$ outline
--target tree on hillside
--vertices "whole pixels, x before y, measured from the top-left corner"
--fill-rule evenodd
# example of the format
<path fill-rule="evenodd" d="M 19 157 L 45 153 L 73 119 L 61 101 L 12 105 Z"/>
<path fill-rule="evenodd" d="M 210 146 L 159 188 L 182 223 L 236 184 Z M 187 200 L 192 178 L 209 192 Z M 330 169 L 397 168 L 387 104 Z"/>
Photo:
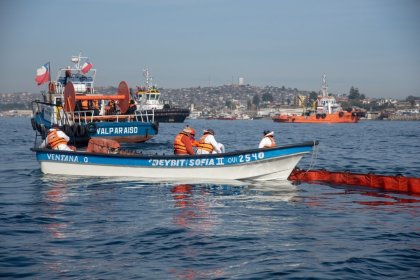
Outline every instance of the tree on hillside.
<path fill-rule="evenodd" d="M 350 99 L 357 100 L 355 99 L 360 99 L 360 94 L 358 88 L 356 88 L 352 86 L 350 89 L 348 98 Z"/>
<path fill-rule="evenodd" d="M 255 94 L 253 97 L 252 103 L 256 106 L 259 107 L 260 103 L 260 98 L 258 94 Z"/>
<path fill-rule="evenodd" d="M 415 97 L 411 95 L 407 97 L 406 100 L 406 101 L 410 103 L 411 108 L 414 108 L 416 102 L 414 101 L 416 101 L 416 97 Z"/>
<path fill-rule="evenodd" d="M 270 93 L 264 93 L 262 96 L 262 101 L 268 102 L 272 102 L 274 99 L 272 94 Z"/>
<path fill-rule="evenodd" d="M 236 104 L 231 101 L 232 100 L 228 100 L 225 102 L 225 106 L 228 108 L 232 110 L 236 109 Z"/>
<path fill-rule="evenodd" d="M 309 96 L 309 100 L 308 101 L 312 102 L 317 100 L 318 95 L 315 91 L 311 91 L 313 92 L 310 92 Z"/>
<path fill-rule="evenodd" d="M 247 109 L 250 110 L 252 109 L 252 103 L 251 99 L 248 98 L 247 101 Z"/>

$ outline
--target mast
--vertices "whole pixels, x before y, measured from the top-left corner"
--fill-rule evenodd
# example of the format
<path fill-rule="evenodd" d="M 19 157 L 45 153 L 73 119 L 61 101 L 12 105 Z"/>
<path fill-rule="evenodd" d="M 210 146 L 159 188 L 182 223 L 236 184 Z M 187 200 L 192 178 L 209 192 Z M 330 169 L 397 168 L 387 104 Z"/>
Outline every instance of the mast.
<path fill-rule="evenodd" d="M 150 86 L 149 88 L 149 82 L 151 79 L 151 77 L 149 75 L 149 71 L 147 67 L 143 70 L 143 76 L 145 77 L 146 81 L 146 90 L 149 90 Z"/>
<path fill-rule="evenodd" d="M 326 81 L 326 74 L 323 74 L 322 79 L 322 88 L 321 86 L 322 97 L 328 97 L 328 87 Z"/>

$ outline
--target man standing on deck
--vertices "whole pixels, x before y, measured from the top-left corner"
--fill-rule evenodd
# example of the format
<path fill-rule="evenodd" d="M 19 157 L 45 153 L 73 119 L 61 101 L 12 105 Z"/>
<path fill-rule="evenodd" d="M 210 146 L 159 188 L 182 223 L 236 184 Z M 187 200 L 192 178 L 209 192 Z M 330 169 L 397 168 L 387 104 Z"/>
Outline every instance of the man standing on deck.
<path fill-rule="evenodd" d="M 178 133 L 174 140 L 173 147 L 174 145 L 174 154 L 177 155 L 194 155 L 193 143 L 195 142 L 194 138 L 195 134 L 195 130 L 191 127 L 187 126 L 182 131 Z"/>

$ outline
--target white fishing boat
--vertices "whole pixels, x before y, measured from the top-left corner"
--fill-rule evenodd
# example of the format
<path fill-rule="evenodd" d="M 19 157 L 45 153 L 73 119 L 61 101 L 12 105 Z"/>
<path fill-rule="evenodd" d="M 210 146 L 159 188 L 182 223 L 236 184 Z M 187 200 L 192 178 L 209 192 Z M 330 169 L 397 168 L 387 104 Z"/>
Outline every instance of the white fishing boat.
<path fill-rule="evenodd" d="M 32 148 L 41 167 L 41 171 L 46 174 L 87 176 L 135 177 L 143 179 L 164 179 L 217 180 L 286 180 L 303 156 L 310 153 L 319 142 L 312 141 L 293 145 L 287 145 L 265 149 L 254 149 L 218 154 L 190 155 L 181 156 L 177 155 L 162 155 L 122 154 L 110 154 L 94 153 L 83 151 L 71 152 L 46 149 Z"/>

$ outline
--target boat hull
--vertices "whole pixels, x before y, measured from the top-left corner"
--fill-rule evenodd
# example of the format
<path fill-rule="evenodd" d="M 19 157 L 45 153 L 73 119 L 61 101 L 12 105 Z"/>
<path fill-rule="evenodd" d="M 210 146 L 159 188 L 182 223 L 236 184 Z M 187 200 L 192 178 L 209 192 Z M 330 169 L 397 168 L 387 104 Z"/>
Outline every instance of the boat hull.
<path fill-rule="evenodd" d="M 142 110 L 141 113 L 144 114 L 154 114 L 154 121 L 160 123 L 183 123 L 190 113 L 189 109 L 174 108 L 170 108 L 168 109 L 164 108 L 162 109 L 146 110 Z"/>
<path fill-rule="evenodd" d="M 51 117 L 54 106 L 47 103 L 33 102 L 39 104 L 34 112 L 34 116 L 31 120 L 33 129 L 39 132 L 43 139 L 45 138 L 50 128 L 54 125 L 58 125 L 60 129 L 70 137 L 70 143 L 77 145 L 83 145 L 87 143 L 90 138 L 105 138 L 115 140 L 121 143 L 139 143 L 144 142 L 152 138 L 158 134 L 158 123 L 146 122 L 134 120 L 134 116 L 117 115 L 113 116 L 87 116 L 71 123 L 67 122 L 64 124 Z"/>
<path fill-rule="evenodd" d="M 254 180 L 286 180 L 295 167 L 303 156 L 311 152 L 316 142 L 307 142 L 301 144 L 265 149 L 256 149 L 239 152 L 220 154 L 185 156 L 172 156 L 112 155 L 96 154 L 80 152 L 55 151 L 44 149 L 33 149 L 41 166 L 41 171 L 46 174 L 54 174 L 88 176 L 135 177 L 146 179 L 176 179 L 205 180 L 243 180 L 247 179 Z"/>
<path fill-rule="evenodd" d="M 273 122 L 296 123 L 357 123 L 360 119 L 360 115 L 354 112 L 340 111 L 342 112 L 337 112 L 330 114 L 315 114 L 307 116 L 297 115 L 282 115 L 273 117 Z"/>

